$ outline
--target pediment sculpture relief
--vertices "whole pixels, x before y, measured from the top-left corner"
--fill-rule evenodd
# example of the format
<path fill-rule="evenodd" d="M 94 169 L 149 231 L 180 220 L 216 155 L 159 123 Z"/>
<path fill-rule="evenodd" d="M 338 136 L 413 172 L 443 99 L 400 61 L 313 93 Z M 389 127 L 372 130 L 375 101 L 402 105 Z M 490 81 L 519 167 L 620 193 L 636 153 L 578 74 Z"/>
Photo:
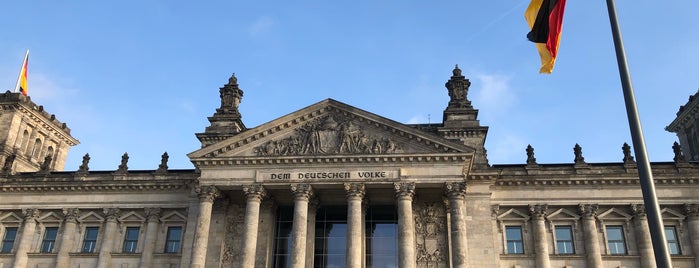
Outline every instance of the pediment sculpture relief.
<path fill-rule="evenodd" d="M 295 130 L 294 134 L 288 137 L 276 140 L 269 141 L 255 148 L 255 154 L 259 156 L 289 156 L 312 155 L 355 154 L 378 154 L 399 153 L 403 152 L 402 147 L 394 140 L 390 138 L 378 136 L 367 131 L 359 124 L 348 119 L 331 115 L 326 115 L 310 122 Z"/>

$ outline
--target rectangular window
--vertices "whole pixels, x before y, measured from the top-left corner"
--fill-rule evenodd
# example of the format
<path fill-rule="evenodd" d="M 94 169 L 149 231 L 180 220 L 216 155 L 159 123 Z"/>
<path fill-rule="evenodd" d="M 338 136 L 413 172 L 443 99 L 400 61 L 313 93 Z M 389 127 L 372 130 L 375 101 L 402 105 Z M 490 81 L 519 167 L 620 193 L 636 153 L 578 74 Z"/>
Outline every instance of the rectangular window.
<path fill-rule="evenodd" d="M 506 226 L 506 234 L 507 254 L 524 254 L 523 247 L 522 230 L 522 226 Z"/>
<path fill-rule="evenodd" d="M 292 230 L 294 209 L 293 206 L 280 206 L 277 210 L 277 214 L 276 225 L 274 253 L 273 255 L 274 263 L 273 267 L 290 267 L 290 256 L 292 248 Z"/>
<path fill-rule="evenodd" d="M 1 249 L 0 247 L 0 253 L 11 253 L 14 246 L 14 244 L 16 237 L 18 228 L 16 227 L 9 227 L 5 228 L 5 233 L 3 237 Z"/>
<path fill-rule="evenodd" d="M 58 231 L 58 227 L 47 227 L 46 226 L 43 241 L 42 239 L 41 253 L 49 253 L 53 252 L 53 251 L 55 244 Z"/>
<path fill-rule="evenodd" d="M 97 242 L 97 239 L 99 231 L 99 227 L 86 227 L 81 252 L 84 253 L 93 253 L 95 250 Z"/>
<path fill-rule="evenodd" d="M 182 233 L 182 227 L 176 226 L 170 226 L 172 227 L 168 227 L 167 232 L 165 248 L 165 253 L 169 253 L 176 254 L 180 252 L 180 248 Z"/>
<path fill-rule="evenodd" d="M 123 247 L 123 251 L 121 252 L 128 253 L 135 253 L 137 248 L 138 242 L 139 232 L 140 228 L 138 227 L 127 227 L 125 233 Z"/>
<path fill-rule="evenodd" d="M 347 227 L 347 206 L 321 206 L 317 211 L 315 227 L 314 258 L 314 267 L 322 268 L 329 267 L 345 267 L 346 263 Z"/>
<path fill-rule="evenodd" d="M 606 228 L 607 242 L 610 255 L 623 255 L 627 254 L 625 243 L 623 228 L 622 226 L 609 226 L 604 227 Z"/>
<path fill-rule="evenodd" d="M 369 207 L 366 214 L 365 226 L 366 240 L 366 268 L 398 267 L 398 220 L 396 207 L 391 205 L 378 205 Z"/>
<path fill-rule="evenodd" d="M 664 228 L 666 240 L 667 240 L 667 244 L 669 252 L 672 255 L 680 255 L 681 253 L 679 242 L 678 240 L 675 226 L 665 226 Z"/>
<path fill-rule="evenodd" d="M 555 229 L 557 252 L 559 254 L 574 254 L 574 248 L 573 239 L 572 226 L 556 226 Z"/>

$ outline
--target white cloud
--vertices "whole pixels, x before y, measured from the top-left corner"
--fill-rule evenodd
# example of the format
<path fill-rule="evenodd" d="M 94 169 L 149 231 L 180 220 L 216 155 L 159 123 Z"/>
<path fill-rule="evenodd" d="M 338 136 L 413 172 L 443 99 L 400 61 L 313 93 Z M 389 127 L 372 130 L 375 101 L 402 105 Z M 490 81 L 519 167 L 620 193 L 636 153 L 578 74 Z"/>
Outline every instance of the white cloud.
<path fill-rule="evenodd" d="M 526 155 L 525 151 L 527 144 L 522 137 L 513 135 L 504 135 L 506 136 L 498 137 L 494 144 L 487 145 L 488 151 L 488 157 L 490 164 L 519 163 L 523 163 L 526 159 Z"/>
<path fill-rule="evenodd" d="M 271 18 L 267 16 L 263 16 L 259 18 L 248 28 L 248 32 L 253 36 L 260 36 L 264 35 L 269 32 L 270 32 L 274 24 L 274 20 Z"/>
<path fill-rule="evenodd" d="M 507 111 L 517 101 L 517 97 L 508 83 L 512 79 L 506 76 L 493 74 L 494 75 L 486 74 L 476 74 L 475 78 L 479 80 L 477 84 L 473 83 L 479 86 L 476 91 L 470 90 L 474 93 L 473 102 L 477 105 L 476 109 L 487 110 L 490 115 L 501 114 Z"/>

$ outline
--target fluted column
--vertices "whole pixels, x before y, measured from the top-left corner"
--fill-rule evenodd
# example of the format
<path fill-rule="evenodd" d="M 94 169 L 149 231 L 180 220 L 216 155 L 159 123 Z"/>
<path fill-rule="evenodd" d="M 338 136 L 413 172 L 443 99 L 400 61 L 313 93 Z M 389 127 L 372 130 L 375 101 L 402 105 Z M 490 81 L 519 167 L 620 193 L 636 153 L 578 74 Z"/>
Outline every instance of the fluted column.
<path fill-rule="evenodd" d="M 466 228 L 464 210 L 464 202 L 466 190 L 466 184 L 463 182 L 452 182 L 445 185 L 449 206 L 450 212 L 452 255 L 453 268 L 461 268 L 468 267 L 468 249 Z"/>
<path fill-rule="evenodd" d="M 105 231 L 102 242 L 100 248 L 97 268 L 107 268 L 112 267 L 111 262 L 111 255 L 118 230 L 117 229 L 117 221 L 121 211 L 117 208 L 110 208 L 103 210 L 106 217 Z"/>
<path fill-rule="evenodd" d="M 412 268 L 416 267 L 415 238 L 415 229 L 412 204 L 415 191 L 415 183 L 395 183 L 394 186 L 396 193 L 396 198 L 398 217 L 399 261 L 399 267 L 404 268 Z"/>
<path fill-rule="evenodd" d="M 345 183 L 344 186 L 347 194 L 348 210 L 347 231 L 346 268 L 361 268 L 363 256 L 362 251 L 362 243 L 364 238 L 362 235 L 363 222 L 362 221 L 362 200 L 365 194 L 365 185 L 360 183 Z"/>
<path fill-rule="evenodd" d="M 305 268 L 306 254 L 306 243 L 308 224 L 308 212 L 309 200 L 313 193 L 312 188 L 310 184 L 295 184 L 290 186 L 294 196 L 295 203 L 294 206 L 294 212 L 292 228 L 291 267 L 294 268 Z"/>
<path fill-rule="evenodd" d="M 314 267 L 314 260 L 315 238 L 315 226 L 318 204 L 319 206 L 318 199 L 314 197 L 310 200 L 309 204 L 308 213 L 307 232 L 306 251 L 306 267 Z"/>
<path fill-rule="evenodd" d="M 76 208 L 72 208 L 68 209 L 64 209 L 63 212 L 65 217 L 65 221 L 62 230 L 62 234 L 59 247 L 58 248 L 56 263 L 56 268 L 67 268 L 69 265 L 69 254 L 71 249 L 73 248 L 74 236 L 76 232 L 77 220 L 79 216 L 79 210 Z"/>
<path fill-rule="evenodd" d="M 14 267 L 23 268 L 27 266 L 28 258 L 27 252 L 29 252 L 35 231 L 36 231 L 36 221 L 39 215 L 39 210 L 34 208 L 28 209 L 23 209 L 23 213 L 24 221 L 21 236 L 15 254 Z"/>
<path fill-rule="evenodd" d="M 243 242 L 241 264 L 241 268 L 254 268 L 255 262 L 255 257 L 257 242 L 258 226 L 260 210 L 260 205 L 262 200 L 266 195 L 266 191 L 262 185 L 247 185 L 242 187 L 246 196 L 247 202 L 244 220 Z"/>
<path fill-rule="evenodd" d="M 530 213 L 532 217 L 533 233 L 534 237 L 536 265 L 537 268 L 550 268 L 550 262 L 548 248 L 548 241 L 546 231 L 545 222 L 545 218 L 547 214 L 547 205 L 530 205 Z"/>
<path fill-rule="evenodd" d="M 699 268 L 699 204 L 684 204 L 684 211 L 687 218 L 687 229 L 689 230 L 689 234 L 691 241 L 693 252 L 692 252 L 695 257 L 694 266 L 695 268 Z"/>
<path fill-rule="evenodd" d="M 652 242 L 646 213 L 645 208 L 643 204 L 631 204 L 631 210 L 634 216 L 633 220 L 640 258 L 641 268 L 653 268 L 657 267 L 655 262 L 654 251 L 652 246 Z"/>
<path fill-rule="evenodd" d="M 599 239 L 596 222 L 596 218 L 598 206 L 595 204 L 581 204 L 579 207 L 580 214 L 582 217 L 582 222 L 586 259 L 586 267 L 603 267 L 600 245 L 599 244 Z"/>
<path fill-rule="evenodd" d="M 201 268 L 205 267 L 209 233 L 213 203 L 216 198 L 220 196 L 220 191 L 214 186 L 203 186 L 195 188 L 199 198 L 199 216 L 198 216 L 193 247 L 190 267 L 195 268 Z"/>
<path fill-rule="evenodd" d="M 159 226 L 160 220 L 160 216 L 161 208 L 145 208 L 146 222 L 147 220 L 145 239 L 143 249 L 140 260 L 139 265 L 140 268 L 151 268 L 153 265 L 153 255 L 157 238 L 157 234 Z"/>

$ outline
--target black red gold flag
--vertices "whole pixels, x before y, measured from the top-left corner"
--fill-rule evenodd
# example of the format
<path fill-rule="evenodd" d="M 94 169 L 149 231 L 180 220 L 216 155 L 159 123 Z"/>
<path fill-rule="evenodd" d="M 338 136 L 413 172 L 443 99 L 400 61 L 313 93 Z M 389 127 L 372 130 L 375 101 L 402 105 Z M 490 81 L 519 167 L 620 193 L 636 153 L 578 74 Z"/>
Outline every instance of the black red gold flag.
<path fill-rule="evenodd" d="M 531 30 L 527 35 L 528 40 L 534 42 L 540 55 L 542 65 L 540 69 L 540 73 L 545 73 L 549 74 L 552 72 L 556 58 L 559 45 L 565 4 L 566 0 L 532 0 L 525 12 L 525 18 Z"/>

